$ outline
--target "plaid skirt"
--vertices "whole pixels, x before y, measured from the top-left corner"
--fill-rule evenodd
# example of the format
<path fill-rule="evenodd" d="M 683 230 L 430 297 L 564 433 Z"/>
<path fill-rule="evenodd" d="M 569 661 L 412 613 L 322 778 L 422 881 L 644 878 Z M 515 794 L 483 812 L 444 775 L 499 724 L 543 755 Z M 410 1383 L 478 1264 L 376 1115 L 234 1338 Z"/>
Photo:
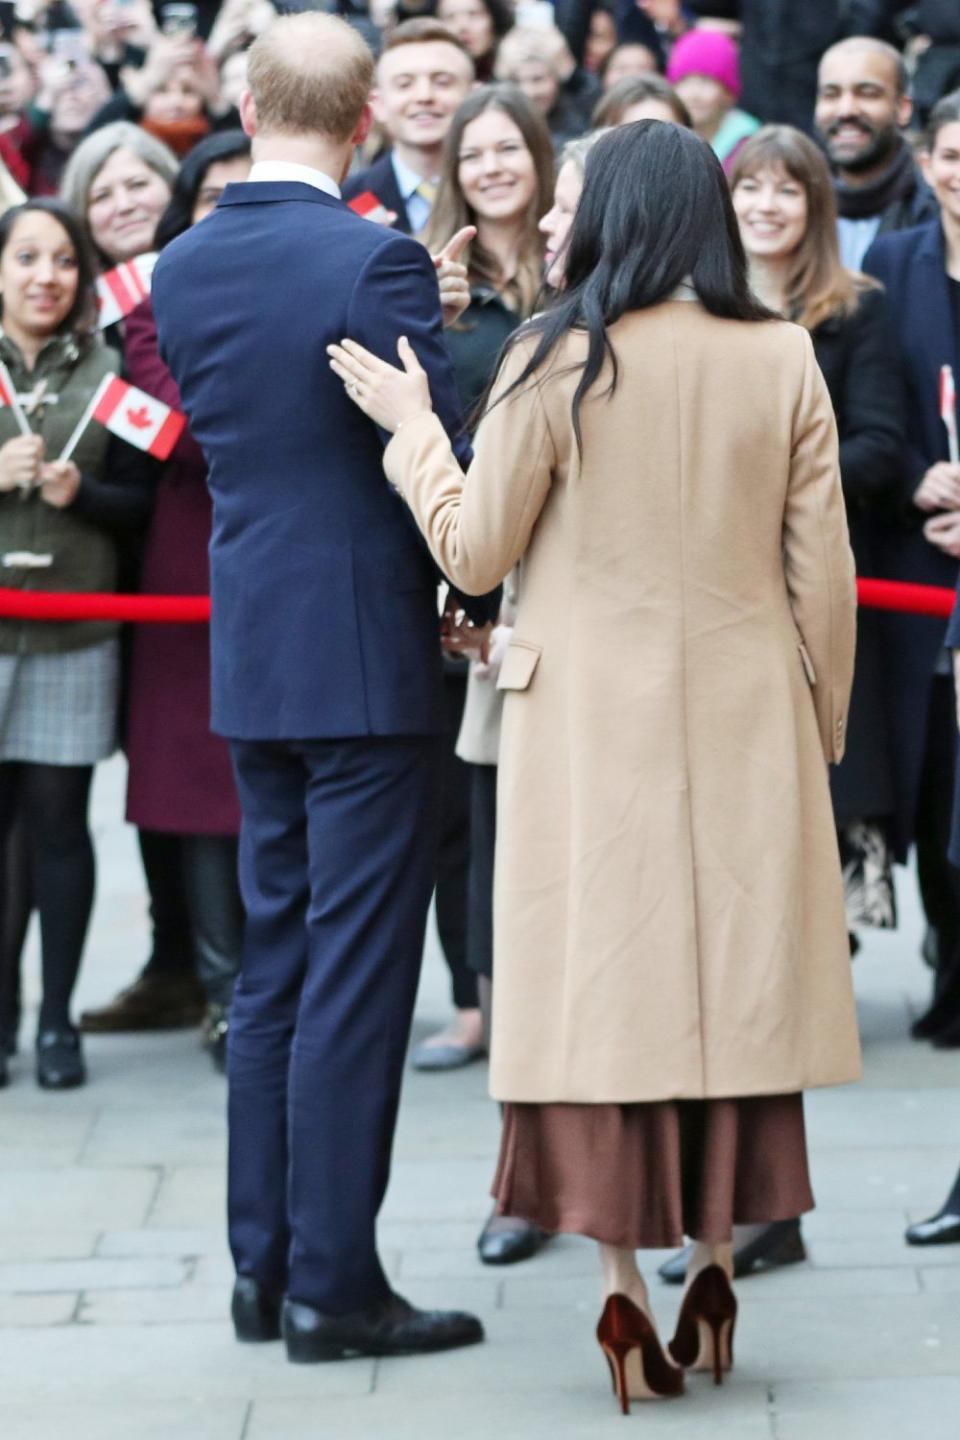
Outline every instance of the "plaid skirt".
<path fill-rule="evenodd" d="M 90 765 L 108 757 L 116 749 L 120 667 L 119 640 L 113 638 L 91 646 L 68 652 L 14 655 L 0 654 L 0 761 L 60 765 Z"/>

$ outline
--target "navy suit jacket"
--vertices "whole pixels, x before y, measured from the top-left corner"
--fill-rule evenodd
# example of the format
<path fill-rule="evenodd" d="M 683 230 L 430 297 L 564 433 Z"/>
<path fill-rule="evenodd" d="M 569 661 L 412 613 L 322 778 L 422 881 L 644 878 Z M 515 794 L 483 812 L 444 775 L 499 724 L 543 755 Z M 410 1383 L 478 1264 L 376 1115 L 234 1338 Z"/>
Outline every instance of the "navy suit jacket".
<path fill-rule="evenodd" d="M 437 574 L 404 504 L 383 477 L 381 434 L 348 398 L 329 366 L 325 345 L 348 335 L 395 364 L 397 338 L 405 333 L 428 372 L 434 406 L 452 435 L 459 426 L 457 393 L 443 337 L 436 279 L 430 256 L 419 243 L 354 215 L 342 202 L 305 183 L 255 182 L 228 186 L 214 213 L 165 248 L 154 273 L 152 293 L 161 354 L 174 375 L 193 434 L 206 453 L 214 510 L 211 558 L 212 726 L 220 735 L 243 740 L 284 740 L 441 733 L 445 725 L 436 597 Z M 470 458 L 468 442 L 454 441 L 461 460 Z"/>
<path fill-rule="evenodd" d="M 940 367 L 950 363 L 959 382 L 958 343 L 948 285 L 943 231 L 939 218 L 931 223 L 878 237 L 865 258 L 864 271 L 881 281 L 887 290 L 890 325 L 897 338 L 905 372 L 907 443 L 904 495 L 905 509 L 910 514 L 909 500 L 927 469 L 937 461 L 948 459 L 947 435 L 939 413 Z M 928 517 L 913 506 L 911 533 L 901 534 L 892 547 L 886 577 L 936 585 L 953 586 L 957 578 L 957 562 L 929 543 L 922 535 L 922 523 Z"/>

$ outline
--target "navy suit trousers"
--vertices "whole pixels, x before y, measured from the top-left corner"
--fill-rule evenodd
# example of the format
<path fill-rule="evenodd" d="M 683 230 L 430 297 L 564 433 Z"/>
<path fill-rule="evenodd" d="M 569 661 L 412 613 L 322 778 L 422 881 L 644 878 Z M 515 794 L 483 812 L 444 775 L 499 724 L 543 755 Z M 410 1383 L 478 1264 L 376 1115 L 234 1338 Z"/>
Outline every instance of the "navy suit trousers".
<path fill-rule="evenodd" d="M 433 881 L 439 820 L 440 736 L 231 743 L 243 817 L 240 845 L 240 882 L 248 920 L 229 1033 L 229 1234 L 237 1273 L 254 1277 L 269 1290 L 335 1314 L 367 1307 L 390 1293 L 376 1250 L 376 1218 L 386 1189 L 399 1095 Z"/>

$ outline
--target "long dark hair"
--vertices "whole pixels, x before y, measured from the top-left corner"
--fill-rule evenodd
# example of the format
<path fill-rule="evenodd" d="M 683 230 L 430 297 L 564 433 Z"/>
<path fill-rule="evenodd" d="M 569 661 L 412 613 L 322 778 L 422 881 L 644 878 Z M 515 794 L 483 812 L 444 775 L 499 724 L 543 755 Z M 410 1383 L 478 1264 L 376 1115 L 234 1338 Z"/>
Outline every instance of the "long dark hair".
<path fill-rule="evenodd" d="M 609 356 L 613 371 L 607 395 L 616 389 L 619 365 L 607 329 L 626 313 L 653 307 L 667 300 L 684 280 L 691 281 L 704 308 L 713 315 L 749 322 L 778 318 L 751 294 L 747 262 L 723 169 L 710 147 L 693 133 L 671 123 L 647 119 L 617 128 L 598 141 L 587 157 L 583 191 L 570 234 L 566 264 L 566 286 L 554 307 L 519 329 L 506 347 L 534 334 L 538 341 L 520 376 L 500 398 L 504 399 L 540 369 L 571 330 L 587 332 L 587 355 L 573 399 L 572 414 L 578 447 L 582 447 L 580 407 Z"/>
<path fill-rule="evenodd" d="M 193 222 L 193 213 L 197 197 L 209 170 L 213 164 L 251 154 L 251 140 L 238 128 L 213 134 L 197 144 L 185 158 L 174 181 L 171 198 L 158 224 L 154 246 L 159 250 L 190 228 Z"/>
<path fill-rule="evenodd" d="M 38 212 L 51 216 L 62 226 L 73 248 L 78 266 L 76 299 L 58 328 L 60 334 L 74 333 L 79 337 L 88 337 L 94 329 L 96 313 L 94 290 L 95 265 L 84 225 L 70 209 L 59 200 L 44 197 L 31 199 L 10 208 L 0 218 L 0 257 L 7 248 L 15 225 L 20 217 L 31 212 Z M 2 298 L 0 298 L 0 316 L 2 316 Z"/>

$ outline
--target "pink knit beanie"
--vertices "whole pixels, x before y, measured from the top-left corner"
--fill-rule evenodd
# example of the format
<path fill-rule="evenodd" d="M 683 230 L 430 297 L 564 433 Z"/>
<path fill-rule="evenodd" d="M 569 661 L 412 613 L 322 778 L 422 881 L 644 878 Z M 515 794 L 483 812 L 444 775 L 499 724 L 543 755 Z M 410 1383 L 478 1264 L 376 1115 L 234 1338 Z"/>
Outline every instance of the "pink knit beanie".
<path fill-rule="evenodd" d="M 735 99 L 739 98 L 741 89 L 738 47 L 730 37 L 720 32 L 694 29 L 680 38 L 673 48 L 667 68 L 667 78 L 672 85 L 690 75 L 703 75 L 714 79 L 724 86 Z"/>

